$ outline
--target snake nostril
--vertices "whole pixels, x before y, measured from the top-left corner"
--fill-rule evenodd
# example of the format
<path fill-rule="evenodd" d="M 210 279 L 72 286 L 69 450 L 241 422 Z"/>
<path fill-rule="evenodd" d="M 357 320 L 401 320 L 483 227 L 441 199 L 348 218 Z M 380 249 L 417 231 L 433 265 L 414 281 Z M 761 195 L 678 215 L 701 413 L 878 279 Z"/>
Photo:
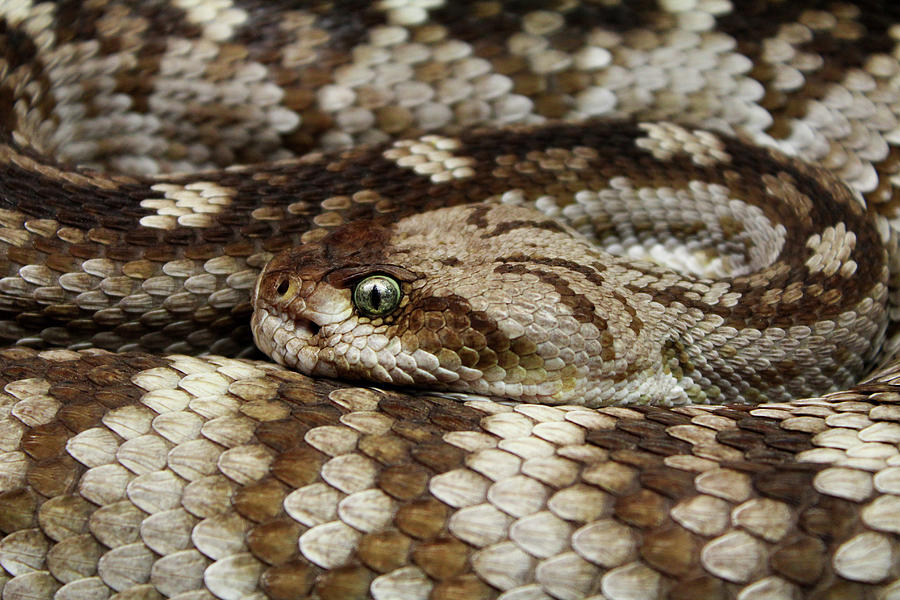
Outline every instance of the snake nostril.
<path fill-rule="evenodd" d="M 276 291 L 279 296 L 285 295 L 288 291 L 290 287 L 290 283 L 288 278 L 283 278 L 281 280 L 276 288 Z"/>

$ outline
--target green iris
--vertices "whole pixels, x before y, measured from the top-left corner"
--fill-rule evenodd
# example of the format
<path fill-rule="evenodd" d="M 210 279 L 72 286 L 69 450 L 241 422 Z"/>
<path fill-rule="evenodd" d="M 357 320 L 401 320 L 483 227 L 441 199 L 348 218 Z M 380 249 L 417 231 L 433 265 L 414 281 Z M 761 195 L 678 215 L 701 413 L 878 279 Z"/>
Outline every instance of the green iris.
<path fill-rule="evenodd" d="M 353 290 L 352 299 L 354 306 L 364 315 L 370 317 L 380 317 L 388 314 L 393 311 L 399 306 L 402 296 L 402 292 L 398 281 L 385 275 L 373 275 L 361 280 Z"/>

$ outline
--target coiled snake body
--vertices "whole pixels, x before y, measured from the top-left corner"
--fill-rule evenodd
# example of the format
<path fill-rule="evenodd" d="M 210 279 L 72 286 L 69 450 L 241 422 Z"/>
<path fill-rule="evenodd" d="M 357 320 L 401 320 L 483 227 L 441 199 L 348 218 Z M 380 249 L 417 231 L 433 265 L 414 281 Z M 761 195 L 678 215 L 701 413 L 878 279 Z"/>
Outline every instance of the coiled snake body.
<path fill-rule="evenodd" d="M 894 229 L 900 74 L 897 9 L 888 3 L 556 3 L 324 3 L 293 7 L 175 0 L 168 3 L 0 3 L 0 335 L 11 347 L 0 351 L 0 586 L 3 598 L 607 598 L 900 598 L 900 390 L 894 357 L 897 255 Z M 451 398 L 359 387 L 326 377 L 346 377 L 464 392 Z M 275 256 L 258 282 L 254 336 L 264 350 L 316 378 L 249 357 L 251 294 L 260 270 Z"/>

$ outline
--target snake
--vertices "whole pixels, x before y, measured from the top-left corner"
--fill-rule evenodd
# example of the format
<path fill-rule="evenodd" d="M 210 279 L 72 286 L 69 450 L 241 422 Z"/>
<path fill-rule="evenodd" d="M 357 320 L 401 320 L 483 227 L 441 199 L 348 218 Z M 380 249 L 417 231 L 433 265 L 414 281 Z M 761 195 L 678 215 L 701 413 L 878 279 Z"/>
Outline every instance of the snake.
<path fill-rule="evenodd" d="M 560 600 L 891 598 L 900 596 L 900 368 L 897 358 L 897 202 L 900 101 L 900 11 L 891 3 L 664 1 L 459 2 L 421 1 L 258 3 L 239 0 L 58 3 L 0 0 L 0 573 L 2 598 L 174 598 L 179 600 L 332 598 Z"/>

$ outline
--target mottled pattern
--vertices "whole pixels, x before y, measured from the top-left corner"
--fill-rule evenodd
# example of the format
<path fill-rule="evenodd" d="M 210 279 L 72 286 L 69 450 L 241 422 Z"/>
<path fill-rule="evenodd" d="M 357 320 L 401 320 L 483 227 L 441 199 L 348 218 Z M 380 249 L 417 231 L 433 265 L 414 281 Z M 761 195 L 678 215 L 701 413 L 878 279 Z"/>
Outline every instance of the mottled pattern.
<path fill-rule="evenodd" d="M 18 349 L 0 352 L 4 393 L 0 405 L 0 558 L 4 598 L 223 598 L 496 598 L 652 598 L 891 597 L 900 589 L 898 547 L 900 540 L 900 409 L 896 368 L 850 391 L 811 400 L 761 406 L 593 409 L 415 397 L 315 381 L 268 363 L 230 359 Z"/>
<path fill-rule="evenodd" d="M 622 143 L 614 146 L 615 158 L 590 146 L 548 150 L 573 175 L 572 182 L 598 191 L 602 201 L 581 191 L 553 212 L 587 216 L 585 227 L 595 240 L 619 221 L 625 233 L 643 233 L 630 249 L 683 246 L 698 271 L 724 271 L 718 278 L 703 278 L 598 251 L 589 240 L 547 216 L 553 199 L 544 195 L 542 212 L 520 197 L 436 210 L 399 219 L 393 216 L 343 225 L 321 240 L 283 251 L 264 268 L 254 295 L 253 331 L 258 347 L 278 362 L 308 374 L 409 385 L 551 404 L 617 405 L 783 401 L 845 388 L 870 369 L 881 348 L 887 320 L 888 272 L 886 243 L 873 219 L 832 175 L 703 131 L 690 131 L 666 123 L 615 126 Z M 363 315 L 352 302 L 353 288 L 366 277 L 385 273 L 401 283 L 403 295 L 400 305 L 384 316 Z M 402 162 L 428 154 L 434 160 L 412 163 L 414 168 L 435 164 L 431 177 L 443 173 L 431 142 L 420 153 L 399 155 L 393 148 L 384 153 Z M 629 177 L 602 183 L 594 174 L 614 159 Z M 634 190 L 633 182 L 665 177 L 668 187 Z M 523 171 L 516 157 L 502 154 L 495 162 Z M 584 139 L 597 134 L 595 126 L 584 125 Z M 596 182 L 578 181 L 584 172 Z M 716 256 L 708 269 L 702 258 Z M 443 163 L 461 160 L 450 154 Z"/>
<path fill-rule="evenodd" d="M 607 407 L 510 405 L 471 396 L 449 400 L 367 389 L 291 373 L 267 362 L 185 356 L 202 350 L 238 356 L 249 348 L 250 292 L 259 271 L 274 254 L 299 242 L 320 242 L 338 227 L 374 217 L 388 223 L 433 209 L 488 201 L 527 206 L 564 221 L 620 257 L 649 258 L 690 278 L 742 276 L 776 259 L 778 249 L 795 242 L 810 277 L 849 277 L 845 293 L 864 299 L 887 269 L 887 315 L 897 320 L 899 255 L 889 221 L 897 216 L 900 73 L 897 3 L 739 0 L 456 2 L 437 0 L 295 3 L 247 0 L 61 1 L 0 0 L 0 340 L 20 346 L 0 353 L 0 586 L 4 599 L 315 598 L 566 600 L 845 598 L 884 600 L 900 595 L 900 477 L 896 323 L 888 324 L 881 376 L 828 396 L 764 406 Z M 833 171 L 856 195 L 836 216 L 819 219 L 820 196 L 801 189 L 752 144 L 776 147 Z M 720 165 L 737 160 L 795 216 L 806 215 L 817 227 L 794 229 L 751 195 L 738 194 L 723 220 L 712 215 L 732 195 Z M 575 284 L 546 265 L 531 266 L 559 291 Z M 567 306 L 587 319 L 586 306 L 572 296 Z M 883 242 L 888 255 L 856 255 Z"/>
<path fill-rule="evenodd" d="M 509 194 L 557 213 L 584 232 L 594 203 L 573 199 L 628 194 L 666 198 L 669 176 L 645 168 L 630 172 L 614 158 L 632 141 L 601 125 L 596 136 L 548 129 L 532 136 L 469 130 L 476 125 L 540 124 L 550 119 L 618 118 L 667 119 L 732 132 L 824 164 L 865 197 L 872 208 L 894 217 L 899 64 L 890 27 L 900 19 L 892 2 L 829 7 L 813 2 L 727 4 L 719 2 L 619 3 L 323 3 L 289 9 L 251 2 L 43 3 L 9 0 L 0 9 L 0 340 L 34 346 L 100 347 L 111 350 L 238 353 L 250 346 L 248 295 L 257 272 L 276 251 L 298 242 L 315 240 L 342 223 L 387 213 L 395 215 Z M 621 215 L 603 233 L 607 246 L 626 256 L 646 243 L 660 255 L 672 250 Z M 195 173 L 199 170 L 284 157 L 361 142 L 387 144 L 390 149 L 351 150 L 252 168 Z M 575 146 L 590 147 L 614 159 L 590 173 L 570 171 Z M 653 129 L 643 132 L 650 155 L 666 156 L 653 140 L 672 134 Z M 675 192 L 695 196 L 702 179 Z M 399 136 L 423 136 L 423 143 L 393 142 Z M 697 165 L 724 157 L 714 150 Z M 59 161 L 96 169 L 73 170 Z"/>

